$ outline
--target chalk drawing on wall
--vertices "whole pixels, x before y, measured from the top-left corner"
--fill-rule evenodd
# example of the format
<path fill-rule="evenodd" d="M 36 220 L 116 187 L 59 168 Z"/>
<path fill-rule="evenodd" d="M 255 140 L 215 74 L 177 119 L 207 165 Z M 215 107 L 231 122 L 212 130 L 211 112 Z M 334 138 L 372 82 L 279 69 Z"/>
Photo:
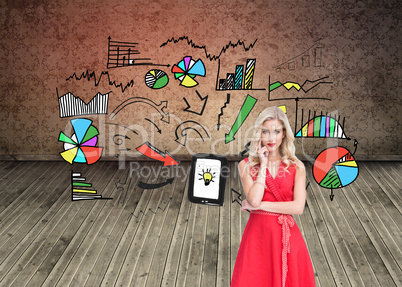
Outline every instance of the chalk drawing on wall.
<path fill-rule="evenodd" d="M 145 76 L 145 83 L 149 88 L 154 89 L 160 89 L 164 87 L 168 84 L 169 80 L 168 76 L 164 71 L 156 69 L 154 69 L 149 71 L 148 71 Z"/>
<path fill-rule="evenodd" d="M 315 180 L 320 186 L 331 190 L 330 200 L 332 201 L 334 197 L 333 190 L 344 187 L 352 183 L 357 178 L 359 171 L 358 165 L 353 155 L 356 151 L 357 145 L 357 141 L 355 141 L 355 150 L 353 154 L 344 147 L 338 146 L 325 149 L 317 156 L 313 165 L 313 176 Z"/>
<path fill-rule="evenodd" d="M 102 71 L 98 79 L 96 76 L 96 72 L 94 71 L 93 70 L 90 74 L 88 70 L 84 72 L 79 76 L 78 77 L 76 73 L 74 73 L 65 80 L 67 81 L 71 79 L 79 80 L 86 79 L 90 82 L 92 78 L 95 86 L 96 88 L 99 84 L 103 76 L 106 75 L 107 77 L 107 82 L 109 86 L 113 86 L 116 88 L 120 88 L 123 93 L 124 93 L 127 88 L 132 87 L 133 87 L 134 83 L 133 79 L 126 84 L 124 86 L 123 83 L 116 83 L 116 81 L 112 81 L 108 72 L 109 71 Z"/>
<path fill-rule="evenodd" d="M 200 138 L 204 141 L 204 138 L 210 138 L 209 134 L 208 133 L 202 125 L 194 121 L 190 120 L 188 120 L 178 125 L 175 131 L 176 138 L 175 141 L 180 144 L 184 146 L 186 145 L 187 138 L 187 134 L 189 130 L 193 130 L 196 134 L 197 133 Z M 180 129 L 181 128 L 180 136 L 181 136 L 179 140 L 179 137 L 178 130 Z"/>
<path fill-rule="evenodd" d="M 147 141 L 147 142 L 136 148 L 136 150 L 148 157 L 155 160 L 160 161 L 164 163 L 164 167 L 165 166 L 179 165 L 179 161 L 173 158 L 171 154 L 167 151 L 163 152 L 159 150 Z"/>
<path fill-rule="evenodd" d="M 132 132 L 138 135 L 138 133 L 134 130 L 130 128 L 120 124 L 114 123 L 109 123 L 105 122 L 104 124 L 113 125 L 117 126 L 122 127 L 125 129 L 127 129 Z"/>
<path fill-rule="evenodd" d="M 151 66 L 164 66 L 168 67 L 171 65 L 156 64 L 151 62 L 151 58 L 141 58 L 137 56 L 141 54 L 137 48 L 138 43 L 117 41 L 112 41 L 110 35 L 108 38 L 108 56 L 107 67 L 108 69 L 115 68 L 144 65 Z"/>
<path fill-rule="evenodd" d="M 234 136 L 237 132 L 248 116 L 253 108 L 257 101 L 257 99 L 249 95 L 247 95 L 244 102 L 232 127 L 229 133 L 225 135 L 225 142 L 226 144 L 234 140 Z"/>
<path fill-rule="evenodd" d="M 225 102 L 223 107 L 221 107 L 221 111 L 218 115 L 218 117 L 217 130 L 219 131 L 221 125 L 220 123 L 220 119 L 223 114 L 223 109 L 225 109 L 230 102 L 230 95 L 228 92 L 227 97 L 227 98 L 226 102 Z"/>
<path fill-rule="evenodd" d="M 257 39 L 251 44 L 250 45 L 246 47 L 244 41 L 238 40 L 235 44 L 231 43 L 231 41 L 221 49 L 220 53 L 217 55 L 212 55 L 207 52 L 207 49 L 205 45 L 200 46 L 200 45 L 195 44 L 188 36 L 184 36 L 176 39 L 173 37 L 160 45 L 160 47 L 165 47 L 168 43 L 172 43 L 176 44 L 182 41 L 184 41 L 190 46 L 193 48 L 198 49 L 204 50 L 206 58 L 210 60 L 210 61 L 219 59 L 222 54 L 226 52 L 229 48 L 243 47 L 244 51 L 246 51 L 246 52 L 250 49 L 254 47 L 254 46 L 257 41 Z"/>
<path fill-rule="evenodd" d="M 287 110 L 286 105 L 281 105 L 277 107 L 279 108 L 286 114 L 287 114 Z"/>
<path fill-rule="evenodd" d="M 144 119 L 148 121 L 157 129 L 157 131 L 160 135 L 162 132 L 162 130 L 151 120 L 147 118 Z"/>
<path fill-rule="evenodd" d="M 86 182 L 86 178 L 82 177 L 82 175 L 80 172 L 76 172 L 72 171 L 71 174 L 71 188 L 72 186 L 71 197 L 72 201 L 88 200 L 101 199 L 108 200 L 113 198 L 106 198 L 102 197 L 102 195 L 97 194 L 97 190 L 93 190 L 92 183 L 88 183 Z"/>
<path fill-rule="evenodd" d="M 199 83 L 194 79 L 196 76 L 200 76 L 204 77 L 206 73 L 205 67 L 202 61 L 199 58 L 197 61 L 193 60 L 191 56 L 185 56 L 178 64 L 173 65 L 172 70 L 173 75 L 174 73 L 175 79 L 180 80 L 180 85 L 189 88 L 196 86 Z"/>
<path fill-rule="evenodd" d="M 92 120 L 81 118 L 79 119 L 72 119 L 71 123 L 74 130 L 74 134 L 70 137 L 66 136 L 63 132 L 60 132 L 59 137 L 59 141 L 64 143 L 64 151 L 60 153 L 60 156 L 66 161 L 71 164 L 76 163 L 85 163 L 89 165 L 94 163 L 98 161 L 102 155 L 103 147 L 96 147 L 99 132 L 98 132 L 97 128 L 92 125 Z"/>
<path fill-rule="evenodd" d="M 302 52 L 278 65 L 273 67 L 277 72 L 281 72 L 283 70 L 298 70 L 303 68 L 314 67 L 322 67 L 322 55 L 323 45 L 320 43 L 321 39 L 319 39 L 311 46 Z"/>
<path fill-rule="evenodd" d="M 331 84 L 333 83 L 325 80 L 330 76 L 326 76 L 313 81 L 309 80 L 305 80 L 302 85 L 298 83 L 287 81 L 289 82 L 282 83 L 278 81 L 271 84 L 269 78 L 269 89 L 268 94 L 270 100 L 270 93 L 275 90 L 281 87 L 283 87 L 288 91 L 292 90 L 290 89 L 295 89 L 297 92 L 302 91 L 305 93 L 309 93 L 308 92 L 316 87 L 321 84 Z"/>
<path fill-rule="evenodd" d="M 139 97 L 132 97 L 124 101 L 115 108 L 109 116 L 110 119 L 114 119 L 121 110 L 130 105 L 136 103 L 144 103 L 150 106 L 158 112 L 161 116 L 161 120 L 167 123 L 171 122 L 170 121 L 170 117 L 169 112 L 165 113 L 164 109 L 167 109 L 168 101 L 161 101 L 160 104 L 157 104 L 151 100 L 147 98 Z"/>
<path fill-rule="evenodd" d="M 253 82 L 255 70 L 256 63 L 256 59 L 247 59 L 245 65 L 236 65 L 236 68 L 234 69 L 234 73 L 227 73 L 227 77 L 223 79 L 219 79 L 220 67 L 220 59 L 218 62 L 218 69 L 216 83 L 216 91 L 237 90 L 265 90 L 265 88 L 253 88 Z"/>
<path fill-rule="evenodd" d="M 309 113 L 309 118 L 299 131 L 296 132 L 295 137 L 312 138 L 333 138 L 346 139 L 351 140 L 345 134 L 344 130 L 344 126 L 345 118 L 343 118 L 343 125 L 340 124 L 340 116 L 336 117 L 336 116 L 332 117 L 331 115 L 322 115 L 316 116 L 315 113 L 313 118 L 310 118 L 310 110 Z M 302 110 L 302 119 L 303 117 L 303 108 Z"/>
<path fill-rule="evenodd" d="M 109 93 L 104 94 L 98 93 L 92 98 L 87 105 L 83 100 L 69 92 L 60 97 L 59 97 L 57 92 L 58 99 L 59 105 L 60 118 L 86 115 L 99 114 L 107 114 L 108 101 L 109 97 Z"/>
<path fill-rule="evenodd" d="M 186 98 L 183 98 L 187 106 L 184 110 L 184 111 L 193 113 L 201 116 L 203 113 L 208 99 L 208 95 L 204 97 L 201 97 L 201 96 L 197 90 L 196 89 L 196 93 L 201 103 L 202 101 L 203 103 L 203 104 L 202 108 L 200 112 L 195 112 L 197 111 L 190 110 L 191 107 Z"/>
<path fill-rule="evenodd" d="M 244 147 L 246 148 L 238 154 L 241 156 L 244 156 L 248 151 L 249 153 L 249 148 L 251 144 L 251 142 L 248 142 Z"/>
<path fill-rule="evenodd" d="M 113 142 L 117 145 L 122 145 L 126 140 L 130 140 L 131 138 L 126 135 L 119 134 L 115 134 L 113 137 Z"/>
<path fill-rule="evenodd" d="M 166 182 L 156 183 L 145 183 L 141 181 L 139 181 L 138 185 L 140 188 L 147 189 L 157 189 L 162 187 L 168 184 L 172 184 L 174 180 L 174 178 L 170 178 L 165 181 Z"/>

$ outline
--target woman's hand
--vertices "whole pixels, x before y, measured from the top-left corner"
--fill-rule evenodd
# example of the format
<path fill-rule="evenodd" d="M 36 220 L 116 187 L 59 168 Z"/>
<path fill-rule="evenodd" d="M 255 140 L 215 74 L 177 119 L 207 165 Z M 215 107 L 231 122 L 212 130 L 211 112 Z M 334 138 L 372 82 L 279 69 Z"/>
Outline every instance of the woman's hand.
<path fill-rule="evenodd" d="M 242 201 L 242 205 L 241 209 L 242 211 L 253 210 L 257 210 L 258 208 L 252 206 L 247 199 L 246 199 Z"/>
<path fill-rule="evenodd" d="M 266 146 L 262 146 L 261 140 L 260 138 L 257 151 L 259 158 L 260 162 L 260 166 L 267 166 L 268 162 L 268 158 L 269 152 Z"/>

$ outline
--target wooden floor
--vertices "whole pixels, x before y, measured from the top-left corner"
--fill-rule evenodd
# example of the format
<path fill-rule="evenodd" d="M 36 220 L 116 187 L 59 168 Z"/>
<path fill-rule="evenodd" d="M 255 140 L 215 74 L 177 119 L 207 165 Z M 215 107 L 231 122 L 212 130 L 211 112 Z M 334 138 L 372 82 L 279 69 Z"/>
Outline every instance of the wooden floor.
<path fill-rule="evenodd" d="M 148 162 L 126 164 L 125 168 L 119 168 L 117 162 L 100 162 L 91 166 L 73 166 L 75 172 L 81 172 L 103 198 L 114 198 L 110 200 L 71 201 L 71 166 L 63 162 L 23 162 L 3 161 L 0 165 L 0 286 L 180 286 L 229 286 L 239 244 L 248 216 L 248 212 L 241 212 L 238 195 L 233 191 L 242 192 L 235 162 L 230 163 L 231 177 L 226 186 L 225 201 L 222 207 L 207 206 L 190 203 L 187 198 L 189 163 L 183 163 L 178 167 L 162 167 L 160 163 Z M 319 187 L 312 177 L 310 163 L 307 168 L 309 182 L 307 204 L 302 216 L 294 216 L 305 238 L 313 262 L 317 286 L 402 286 L 402 229 L 402 162 L 359 162 L 359 177 L 354 183 L 342 189 L 334 190 L 334 201 L 329 200 L 330 191 Z M 172 176 L 173 182 L 157 189 L 144 189 L 139 186 L 164 182 Z"/>

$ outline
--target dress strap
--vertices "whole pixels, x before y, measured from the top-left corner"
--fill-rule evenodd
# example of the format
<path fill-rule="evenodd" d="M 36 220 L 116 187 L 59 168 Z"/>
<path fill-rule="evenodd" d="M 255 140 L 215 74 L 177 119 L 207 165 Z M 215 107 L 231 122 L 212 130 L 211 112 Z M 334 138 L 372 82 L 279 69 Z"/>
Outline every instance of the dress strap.
<path fill-rule="evenodd" d="M 254 214 L 269 215 L 274 216 L 278 216 L 278 222 L 282 227 L 282 246 L 283 244 L 282 253 L 282 287 L 285 287 L 288 269 L 287 258 L 287 253 L 290 253 L 290 237 L 291 235 L 290 228 L 294 226 L 295 222 L 293 217 L 291 215 L 285 214 L 274 213 L 261 210 L 252 210 L 251 213 Z"/>

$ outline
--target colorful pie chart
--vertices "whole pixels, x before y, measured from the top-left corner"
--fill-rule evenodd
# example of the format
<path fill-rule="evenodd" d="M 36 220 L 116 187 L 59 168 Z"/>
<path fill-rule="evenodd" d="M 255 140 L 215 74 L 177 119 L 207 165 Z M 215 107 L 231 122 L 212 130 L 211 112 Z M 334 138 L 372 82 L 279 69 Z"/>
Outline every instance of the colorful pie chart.
<path fill-rule="evenodd" d="M 99 133 L 97 129 L 92 125 L 92 121 L 88 119 L 72 119 L 71 122 L 74 132 L 74 134 L 70 137 L 66 136 L 63 132 L 60 132 L 59 137 L 59 141 L 64 143 L 63 147 L 64 151 L 60 153 L 60 154 L 63 159 L 71 164 L 76 163 L 85 163 L 89 165 L 95 163 L 100 159 L 103 149 L 103 148 L 96 146 L 98 140 L 97 136 Z"/>
<path fill-rule="evenodd" d="M 325 188 L 330 189 L 335 189 L 347 186 L 351 183 L 357 178 L 359 170 L 357 163 L 354 158 L 350 151 L 343 147 L 333 147 L 325 150 L 319 154 L 315 160 L 313 167 L 313 174 L 314 178 L 319 185 Z"/>
<path fill-rule="evenodd" d="M 184 86 L 189 88 L 198 85 L 198 82 L 193 79 L 197 76 L 201 76 L 204 77 L 206 72 L 203 62 L 199 58 L 196 62 L 190 56 L 186 56 L 176 65 L 172 66 L 172 71 L 176 79 L 180 80 L 180 85 Z"/>
<path fill-rule="evenodd" d="M 146 75 L 145 76 L 145 83 L 149 88 L 154 89 L 160 89 L 164 87 L 168 84 L 169 80 L 169 79 L 166 73 L 163 71 L 157 69 L 153 69 L 153 70 L 148 71 Z"/>

